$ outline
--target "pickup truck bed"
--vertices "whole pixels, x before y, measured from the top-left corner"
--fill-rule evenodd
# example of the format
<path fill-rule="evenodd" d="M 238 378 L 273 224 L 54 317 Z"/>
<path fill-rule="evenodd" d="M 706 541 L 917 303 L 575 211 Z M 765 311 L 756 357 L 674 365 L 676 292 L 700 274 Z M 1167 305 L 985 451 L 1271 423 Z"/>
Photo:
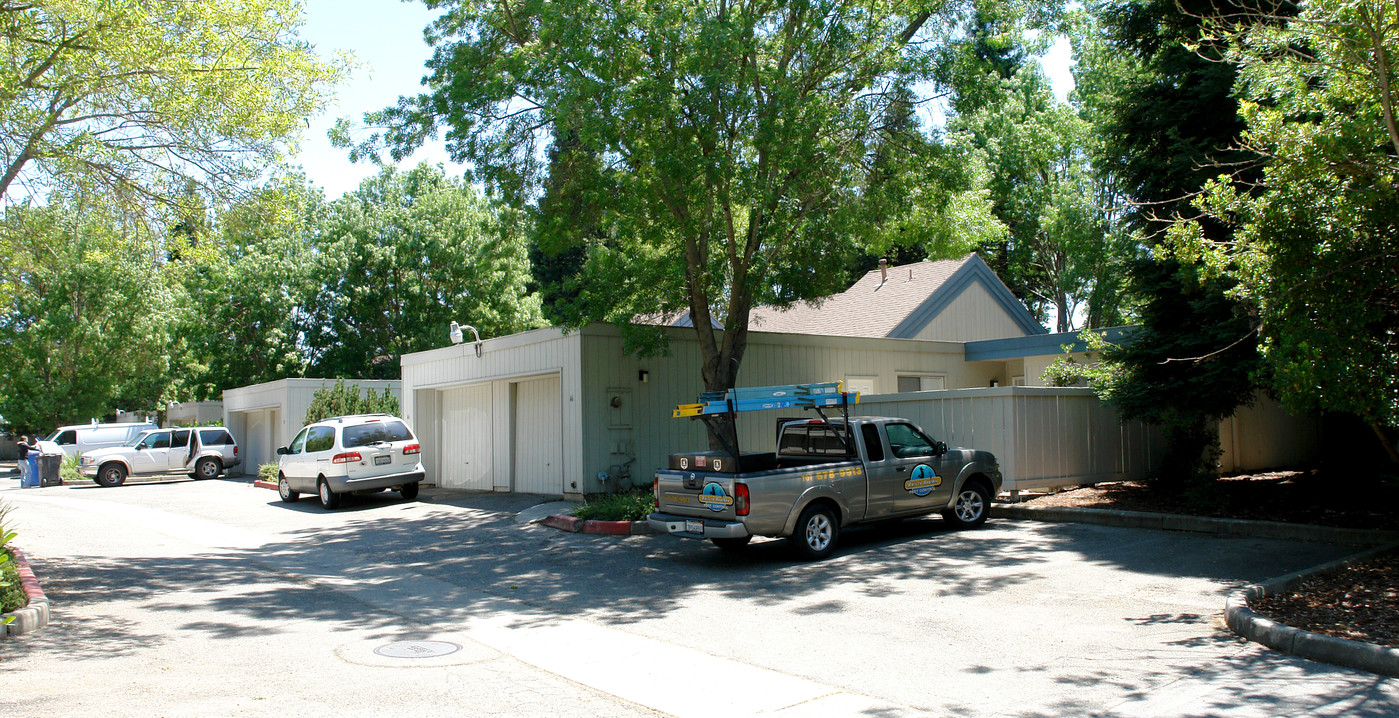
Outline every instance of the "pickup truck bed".
<path fill-rule="evenodd" d="M 658 471 L 653 484 L 658 510 L 647 518 L 651 527 L 681 537 L 710 539 L 722 548 L 737 549 L 754 536 L 786 537 L 805 558 L 822 558 L 832 551 L 842 528 L 857 524 L 941 512 L 949 521 L 968 528 L 984 523 L 991 499 L 1000 491 L 1002 479 L 996 459 L 987 452 L 946 448 L 903 419 L 861 416 L 843 421 L 805 420 L 784 424 L 773 470 L 722 474 L 693 467 Z"/>

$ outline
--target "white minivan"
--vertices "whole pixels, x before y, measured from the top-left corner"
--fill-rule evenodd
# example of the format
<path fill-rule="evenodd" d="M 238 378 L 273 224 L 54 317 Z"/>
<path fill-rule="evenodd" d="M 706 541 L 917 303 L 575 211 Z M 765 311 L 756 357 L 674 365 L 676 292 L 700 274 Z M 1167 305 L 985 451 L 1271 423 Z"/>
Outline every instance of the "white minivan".
<path fill-rule="evenodd" d="M 69 457 L 98 449 L 123 446 L 132 438 L 144 431 L 157 428 L 155 424 L 149 422 L 121 423 L 75 425 L 60 427 L 45 440 L 53 442 Z"/>

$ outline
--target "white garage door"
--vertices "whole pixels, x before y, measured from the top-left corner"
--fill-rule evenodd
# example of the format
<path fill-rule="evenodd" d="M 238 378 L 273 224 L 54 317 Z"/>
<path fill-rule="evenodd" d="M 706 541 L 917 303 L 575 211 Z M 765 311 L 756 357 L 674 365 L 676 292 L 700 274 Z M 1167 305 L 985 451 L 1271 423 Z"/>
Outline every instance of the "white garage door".
<path fill-rule="evenodd" d="M 491 407 L 491 387 L 488 383 L 442 391 L 441 436 L 441 463 L 439 467 L 439 485 L 445 488 L 492 491 L 493 477 Z"/>
<path fill-rule="evenodd" d="M 265 463 L 274 463 L 277 457 L 274 452 L 276 447 L 272 446 L 270 414 L 270 410 L 259 410 L 246 413 L 245 424 L 245 447 L 240 447 L 245 452 L 246 462 L 244 469 L 246 473 L 255 475 L 259 466 Z"/>
<path fill-rule="evenodd" d="M 524 493 L 563 494 L 563 482 L 561 457 L 562 435 L 559 377 L 550 376 L 545 378 L 522 381 L 517 384 L 514 460 L 514 491 Z"/>

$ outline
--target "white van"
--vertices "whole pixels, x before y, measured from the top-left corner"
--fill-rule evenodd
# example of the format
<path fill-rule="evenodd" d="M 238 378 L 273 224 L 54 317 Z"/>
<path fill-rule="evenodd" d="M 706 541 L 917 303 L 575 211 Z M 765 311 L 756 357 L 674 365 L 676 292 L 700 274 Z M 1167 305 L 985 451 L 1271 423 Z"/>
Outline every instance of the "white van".
<path fill-rule="evenodd" d="M 155 424 L 149 422 L 76 425 L 60 427 L 45 440 L 55 443 L 68 456 L 86 453 L 93 450 L 124 445 L 132 438 L 143 431 L 157 428 Z"/>

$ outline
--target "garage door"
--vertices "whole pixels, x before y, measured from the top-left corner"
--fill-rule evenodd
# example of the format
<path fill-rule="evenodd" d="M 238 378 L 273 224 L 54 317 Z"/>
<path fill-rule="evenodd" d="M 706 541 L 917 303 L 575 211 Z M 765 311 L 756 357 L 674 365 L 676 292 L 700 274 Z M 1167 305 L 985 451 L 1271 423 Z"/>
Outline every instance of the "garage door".
<path fill-rule="evenodd" d="M 242 449 L 245 453 L 246 459 L 245 473 L 256 475 L 259 466 L 265 463 L 272 463 L 276 461 L 275 449 L 272 445 L 270 414 L 270 410 L 259 410 L 246 413 L 244 435 L 243 439 L 246 444 Z"/>
<path fill-rule="evenodd" d="M 514 465 L 514 491 L 524 493 L 563 494 L 563 484 L 561 454 L 562 436 L 559 377 L 549 377 L 518 382 L 516 394 Z"/>
<path fill-rule="evenodd" d="M 489 383 L 475 385 L 442 391 L 441 440 L 441 463 L 439 467 L 439 485 L 446 488 L 492 491 L 493 485 L 491 402 L 491 388 Z"/>

